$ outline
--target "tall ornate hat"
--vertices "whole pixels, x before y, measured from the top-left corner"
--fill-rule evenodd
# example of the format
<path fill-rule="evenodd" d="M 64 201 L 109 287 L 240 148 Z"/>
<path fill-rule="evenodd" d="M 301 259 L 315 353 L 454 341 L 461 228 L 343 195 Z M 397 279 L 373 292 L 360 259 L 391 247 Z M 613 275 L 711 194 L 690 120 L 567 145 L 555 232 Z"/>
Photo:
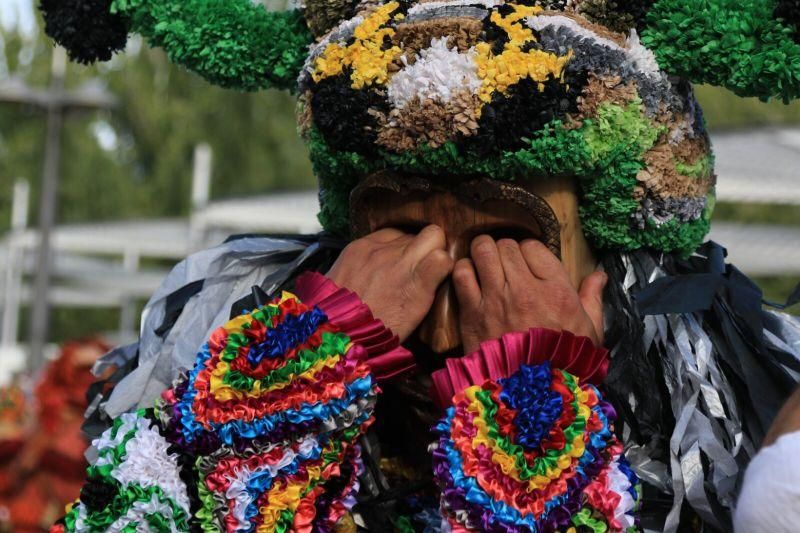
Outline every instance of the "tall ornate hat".
<path fill-rule="evenodd" d="M 571 175 L 578 179 L 583 229 L 595 248 L 632 250 L 641 247 L 689 253 L 706 235 L 714 202 L 713 155 L 690 83 L 707 83 L 727 88 L 742 96 L 789 99 L 800 95 L 800 4 L 795 0 L 548 0 L 507 2 L 500 0 L 399 1 L 313 0 L 288 11 L 271 11 L 251 0 L 42 0 L 47 32 L 79 61 L 105 60 L 124 46 L 129 32 L 141 33 L 151 45 L 163 47 L 171 59 L 218 85 L 246 90 L 276 87 L 299 92 L 298 120 L 321 185 L 321 223 L 331 231 L 347 234 L 350 192 L 363 177 L 387 169 L 453 184 L 478 177 L 521 182 Z"/>

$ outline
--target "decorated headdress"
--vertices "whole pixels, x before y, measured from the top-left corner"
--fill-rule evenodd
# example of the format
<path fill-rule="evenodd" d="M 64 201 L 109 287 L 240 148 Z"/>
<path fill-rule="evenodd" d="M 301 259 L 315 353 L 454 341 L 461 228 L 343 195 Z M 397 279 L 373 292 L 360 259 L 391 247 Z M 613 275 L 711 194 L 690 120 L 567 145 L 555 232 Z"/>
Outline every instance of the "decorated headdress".
<path fill-rule="evenodd" d="M 482 177 L 523 183 L 559 175 L 578 178 L 583 229 L 595 248 L 631 250 L 642 247 L 687 253 L 696 248 L 707 232 L 714 201 L 713 155 L 690 83 L 707 83 L 728 88 L 739 95 L 788 100 L 800 94 L 800 4 L 795 0 L 551 0 L 505 2 L 501 0 L 397 1 L 311 0 L 291 10 L 271 11 L 251 0 L 42 0 L 47 32 L 79 61 L 106 60 L 125 44 L 129 31 L 143 35 L 151 45 L 163 47 L 171 59 L 219 86 L 248 90 L 276 87 L 299 93 L 298 117 L 321 187 L 321 222 L 326 229 L 347 235 L 350 192 L 363 177 L 385 169 L 455 184 Z"/>

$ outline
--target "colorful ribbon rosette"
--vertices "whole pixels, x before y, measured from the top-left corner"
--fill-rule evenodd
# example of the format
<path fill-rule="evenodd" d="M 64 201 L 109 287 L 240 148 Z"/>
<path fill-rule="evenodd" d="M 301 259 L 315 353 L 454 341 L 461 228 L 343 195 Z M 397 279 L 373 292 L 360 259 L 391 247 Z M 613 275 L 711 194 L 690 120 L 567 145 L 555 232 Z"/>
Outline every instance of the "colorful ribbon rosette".
<path fill-rule="evenodd" d="M 367 351 L 339 329 L 320 308 L 303 305 L 294 295 L 285 292 L 282 297 L 248 314 L 241 315 L 215 331 L 198 356 L 195 366 L 185 381 L 164 395 L 163 422 L 172 441 L 195 457 L 201 507 L 196 515 L 205 528 L 229 531 L 308 531 L 333 525 L 354 502 L 353 497 L 361 464 L 357 439 L 371 422 L 378 389 L 366 363 Z"/>
<path fill-rule="evenodd" d="M 370 425 L 379 389 L 375 376 L 390 376 L 409 370 L 410 355 L 357 297 L 315 273 L 299 277 L 297 287 L 309 305 L 289 293 L 216 329 L 198 353 L 194 368 L 162 396 L 155 408 L 122 415 L 93 445 L 97 452 L 79 501 L 52 531 L 222 531 L 295 532 L 330 531 L 354 505 L 363 466 L 358 441 Z M 550 365 L 567 367 L 589 379 L 604 374 L 605 350 L 594 348 L 588 340 L 562 332 L 532 330 L 483 344 L 480 351 L 434 374 L 438 392 L 458 390 L 444 420 L 436 428 L 438 442 L 433 445 L 435 477 L 441 488 L 440 513 L 451 531 L 566 531 L 577 528 L 620 531 L 635 528 L 640 488 L 613 433 L 614 412 L 594 386 Z M 550 353 L 550 361 L 536 365 L 536 353 Z M 470 386 L 478 375 L 488 376 L 481 386 Z"/>
<path fill-rule="evenodd" d="M 622 446 L 613 433 L 614 411 L 594 386 L 580 383 L 578 378 L 545 362 L 538 365 L 524 365 L 507 379 L 487 380 L 480 386 L 471 386 L 456 394 L 446 415 L 434 429 L 439 440 L 432 445 L 435 477 L 441 489 L 441 512 L 451 531 L 525 532 L 590 530 L 595 532 L 636 530 L 641 489 L 637 478 L 624 458 Z"/>

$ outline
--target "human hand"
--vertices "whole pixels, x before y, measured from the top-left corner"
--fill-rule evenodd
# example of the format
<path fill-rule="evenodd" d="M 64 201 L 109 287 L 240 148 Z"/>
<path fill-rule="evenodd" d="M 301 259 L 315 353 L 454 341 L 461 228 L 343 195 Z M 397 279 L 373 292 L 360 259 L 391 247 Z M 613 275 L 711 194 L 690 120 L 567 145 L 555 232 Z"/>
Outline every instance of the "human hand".
<path fill-rule="evenodd" d="M 471 242 L 471 258 L 460 259 L 453 269 L 453 281 L 460 308 L 459 317 L 462 341 L 465 353 L 475 352 L 481 342 L 497 338 L 512 331 L 525 331 L 532 327 L 566 330 L 576 335 L 589 337 L 599 347 L 603 341 L 603 317 L 602 292 L 607 280 L 607 275 L 599 271 L 592 273 L 583 280 L 579 290 L 575 290 L 563 265 L 540 241 L 526 240 L 520 243 L 510 239 L 503 239 L 496 242 L 490 236 L 482 235 Z"/>
<path fill-rule="evenodd" d="M 438 286 L 452 272 L 453 260 L 445 250 L 445 233 L 439 226 L 429 225 L 416 235 L 411 235 L 392 228 L 382 229 L 350 243 L 343 251 L 326 276 L 339 286 L 355 292 L 370 308 L 374 316 L 380 320 L 403 341 L 416 329 L 430 309 Z"/>

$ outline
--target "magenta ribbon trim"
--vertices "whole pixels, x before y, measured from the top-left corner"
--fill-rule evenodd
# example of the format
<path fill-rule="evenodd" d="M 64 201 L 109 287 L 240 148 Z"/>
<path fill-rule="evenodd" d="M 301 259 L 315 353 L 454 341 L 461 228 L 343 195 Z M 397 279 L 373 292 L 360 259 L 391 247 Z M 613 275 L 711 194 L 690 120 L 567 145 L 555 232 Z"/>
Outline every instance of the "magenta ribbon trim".
<path fill-rule="evenodd" d="M 330 323 L 336 326 L 354 342 L 364 348 L 367 354 L 366 362 L 369 366 L 374 377 L 380 381 L 387 380 L 414 370 L 416 365 L 412 353 L 401 345 L 398 337 L 378 319 L 374 317 L 370 309 L 354 292 L 339 287 L 330 279 L 317 272 L 305 272 L 296 279 L 295 294 L 304 304 L 310 307 L 317 306 L 326 314 Z"/>
<path fill-rule="evenodd" d="M 542 328 L 532 328 L 527 331 L 508 333 L 499 338 L 481 343 L 478 350 L 461 358 L 446 359 L 446 367 L 432 374 L 432 395 L 435 402 L 442 408 L 449 406 L 454 395 L 472 385 L 482 385 L 487 379 L 495 381 L 510 376 L 523 365 L 537 365 L 549 360 L 553 367 L 569 372 L 584 381 L 595 384 L 601 383 L 608 371 L 608 351 L 604 348 L 597 348 L 589 337 L 579 337 L 567 331 L 559 331 Z"/>

